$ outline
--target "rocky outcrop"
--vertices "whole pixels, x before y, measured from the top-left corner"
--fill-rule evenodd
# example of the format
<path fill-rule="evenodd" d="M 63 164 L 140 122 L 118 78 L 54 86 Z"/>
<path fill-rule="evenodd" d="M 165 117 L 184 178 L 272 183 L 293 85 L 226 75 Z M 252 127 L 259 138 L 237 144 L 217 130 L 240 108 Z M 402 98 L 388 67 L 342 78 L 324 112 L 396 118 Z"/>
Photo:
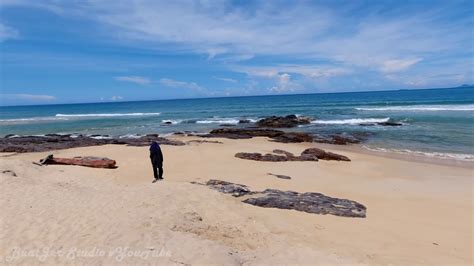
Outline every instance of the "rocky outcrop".
<path fill-rule="evenodd" d="M 315 157 L 321 160 L 327 160 L 346 161 L 350 161 L 350 159 L 346 156 L 330 152 L 328 152 L 318 148 L 310 148 L 306 149 L 302 152 L 300 157 L 303 158 L 313 158 Z"/>
<path fill-rule="evenodd" d="M 351 200 L 335 198 L 324 195 L 324 194 L 312 192 L 300 193 L 292 191 L 284 191 L 273 189 L 267 189 L 262 192 L 260 192 L 261 196 L 252 198 L 245 199 L 243 202 L 249 204 L 266 208 L 271 208 L 286 209 L 318 214 L 329 214 L 337 216 L 361 218 L 366 218 L 366 207 L 359 203 Z"/>
<path fill-rule="evenodd" d="M 346 156 L 330 152 L 328 152 L 318 148 L 308 148 L 303 151 L 300 156 L 296 156 L 289 152 L 281 150 L 274 150 L 273 154 L 267 153 L 268 154 L 254 153 L 248 153 L 244 152 L 236 153 L 235 156 L 237 158 L 250 160 L 270 162 L 298 161 L 311 161 L 326 160 L 347 161 L 351 160 Z"/>
<path fill-rule="evenodd" d="M 257 121 L 256 125 L 260 127 L 281 128 L 288 128 L 295 127 L 299 125 L 308 124 L 311 122 L 311 119 L 307 117 L 299 117 L 295 115 L 290 115 L 286 116 L 273 116 L 266 118 Z"/>
<path fill-rule="evenodd" d="M 217 191 L 228 194 L 232 194 L 234 197 L 238 197 L 252 193 L 250 189 L 247 186 L 224 181 L 212 179 L 208 181 L 207 180 L 206 185 Z"/>
<path fill-rule="evenodd" d="M 246 124 L 251 123 L 251 120 L 247 119 L 240 119 L 238 123 L 241 124 Z"/>
<path fill-rule="evenodd" d="M 360 143 L 361 141 L 362 140 L 353 135 L 333 135 L 325 136 L 321 135 L 317 135 L 313 138 L 314 142 L 321 143 L 326 143 L 330 144 L 343 145 Z"/>
<path fill-rule="evenodd" d="M 163 145 L 173 145 L 178 146 L 185 145 L 185 142 L 158 137 L 158 134 L 152 134 L 140 137 L 132 138 L 113 138 L 106 136 L 101 136 L 99 135 L 94 137 L 81 135 L 77 136 L 52 134 L 49 134 L 44 136 L 26 136 L 18 137 L 0 138 L 0 152 L 17 152 L 21 153 L 28 152 L 38 152 L 79 147 L 93 146 L 111 144 L 117 144 L 133 146 L 146 146 L 150 145 L 151 141 L 156 141 Z"/>
<path fill-rule="evenodd" d="M 312 192 L 300 193 L 292 191 L 284 191 L 273 189 L 267 189 L 261 192 L 255 191 L 251 191 L 247 186 L 219 180 L 210 180 L 205 184 L 213 189 L 226 194 L 231 194 L 235 197 L 249 197 L 241 202 L 248 204 L 261 207 L 293 210 L 317 214 L 329 214 L 337 216 L 362 218 L 366 217 L 367 208 L 363 205 L 355 201 L 344 199 L 330 197 L 320 193 Z"/>
<path fill-rule="evenodd" d="M 47 155 L 49 156 L 39 161 L 43 165 L 55 164 L 58 165 L 74 165 L 90 167 L 97 168 L 105 168 L 112 169 L 117 168 L 116 161 L 108 158 L 102 157 L 98 157 L 88 156 L 84 157 L 64 158 L 57 158 L 52 155 Z"/>
<path fill-rule="evenodd" d="M 248 139 L 254 137 L 268 137 L 276 142 L 288 143 L 313 142 L 312 136 L 306 133 L 298 132 L 287 132 L 279 130 L 267 129 L 245 128 L 222 128 L 213 130 L 208 134 L 201 136 L 203 137 L 215 137 L 219 138 L 240 139 Z"/>

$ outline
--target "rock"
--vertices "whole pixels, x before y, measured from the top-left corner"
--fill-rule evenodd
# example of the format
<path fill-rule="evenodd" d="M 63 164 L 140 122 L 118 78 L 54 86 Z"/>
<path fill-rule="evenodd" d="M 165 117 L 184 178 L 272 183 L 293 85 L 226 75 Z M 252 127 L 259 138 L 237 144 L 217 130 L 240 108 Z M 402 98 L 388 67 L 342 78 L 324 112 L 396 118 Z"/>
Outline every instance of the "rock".
<path fill-rule="evenodd" d="M 398 122 L 394 122 L 386 121 L 388 122 L 383 122 L 377 123 L 377 125 L 386 126 L 402 126 L 403 124 Z"/>
<path fill-rule="evenodd" d="M 313 141 L 313 137 L 310 135 L 306 133 L 298 132 L 288 132 L 283 134 L 272 138 L 274 142 L 289 143 L 296 143 L 307 142 L 311 142 Z"/>
<path fill-rule="evenodd" d="M 275 162 L 288 161 L 288 157 L 286 156 L 277 155 L 271 154 L 267 154 L 263 155 L 259 153 L 248 153 L 243 152 L 235 154 L 235 157 L 243 159 L 259 161 Z"/>
<path fill-rule="evenodd" d="M 235 157 L 242 159 L 252 160 L 259 161 L 276 162 L 289 161 L 318 161 L 319 159 L 324 160 L 351 161 L 346 156 L 330 152 L 327 152 L 321 149 L 317 148 L 308 148 L 302 152 L 300 156 L 295 156 L 291 153 L 283 150 L 275 150 L 272 152 L 276 154 L 267 154 L 263 155 L 260 153 L 250 153 L 242 152 L 235 154 Z M 281 154 L 283 155 L 276 155 Z"/>
<path fill-rule="evenodd" d="M 237 125 L 233 124 L 221 124 L 218 126 L 225 127 L 234 127 Z"/>
<path fill-rule="evenodd" d="M 178 146 L 185 145 L 185 143 L 181 141 L 167 139 L 159 137 L 155 134 L 144 136 L 137 138 L 96 138 L 84 136 L 71 137 L 70 135 L 64 135 L 52 134 L 48 136 L 26 136 L 11 138 L 0 138 L 0 152 L 17 152 L 21 153 L 28 152 L 38 152 L 62 149 L 110 144 L 118 144 L 134 146 L 146 146 L 150 145 L 151 141 L 156 141 L 163 145 L 173 145 Z"/>
<path fill-rule="evenodd" d="M 301 157 L 309 158 L 314 157 L 318 158 L 316 159 L 327 160 L 348 161 L 351 161 L 348 157 L 334 153 L 330 152 L 327 152 L 321 149 L 317 148 L 307 148 L 309 149 L 305 149 L 301 154 Z"/>
<path fill-rule="evenodd" d="M 162 123 L 165 125 L 172 125 L 172 122 L 170 121 L 166 121 Z"/>
<path fill-rule="evenodd" d="M 332 198 L 319 193 L 311 192 L 301 193 L 290 191 L 282 191 L 274 189 L 266 189 L 265 191 L 261 192 L 262 196 L 258 197 L 246 199 L 242 202 L 260 207 L 269 208 L 288 209 L 310 213 L 321 214 L 330 214 L 338 216 L 348 217 L 365 218 L 366 216 L 366 207 L 360 203 L 346 199 Z"/>
<path fill-rule="evenodd" d="M 267 208 L 287 209 L 317 214 L 330 214 L 338 216 L 348 217 L 365 218 L 367 209 L 364 205 L 352 200 L 335 198 L 324 195 L 320 193 L 311 192 L 301 193 L 290 191 L 284 191 L 273 189 L 267 189 L 261 192 L 252 192 L 247 186 L 219 180 L 209 180 L 206 185 L 222 193 L 231 194 L 236 197 L 255 195 L 242 201 L 247 204 Z"/>
<path fill-rule="evenodd" d="M 10 138 L 16 136 L 16 134 L 8 134 L 3 137 L 5 138 Z"/>
<path fill-rule="evenodd" d="M 115 160 L 112 160 L 108 158 L 102 157 L 98 157 L 88 156 L 84 157 L 64 158 L 54 158 L 52 154 L 47 156 L 39 162 L 44 165 L 52 164 L 67 165 L 76 165 L 97 168 L 107 168 L 112 169 L 117 168 Z"/>
<path fill-rule="evenodd" d="M 247 119 L 241 119 L 241 121 L 240 119 L 238 123 L 240 124 L 244 124 L 251 123 L 251 121 Z"/>
<path fill-rule="evenodd" d="M 222 128 L 213 130 L 208 134 L 201 136 L 203 137 L 213 137 L 235 139 L 248 139 L 254 137 L 267 137 L 272 138 L 276 142 L 289 143 L 312 142 L 313 138 L 309 134 L 300 132 L 286 132 L 279 130 L 268 129 L 248 128 Z"/>
<path fill-rule="evenodd" d="M 268 137 L 272 138 L 284 134 L 283 131 L 267 129 L 255 129 L 235 128 L 222 128 L 218 129 L 211 130 L 209 134 L 202 136 L 205 137 L 217 137 L 235 139 L 248 139 L 254 137 Z"/>
<path fill-rule="evenodd" d="M 281 179 L 285 179 L 290 180 L 291 178 L 290 176 L 282 175 L 275 174 L 269 173 L 267 174 L 270 175 L 271 175 Z"/>
<path fill-rule="evenodd" d="M 228 194 L 232 194 L 234 197 L 238 197 L 252 193 L 248 187 L 244 185 L 238 184 L 236 184 L 229 182 L 218 180 L 217 180 L 212 179 L 208 181 L 207 180 L 206 185 L 211 187 L 211 188 L 220 192 Z"/>
<path fill-rule="evenodd" d="M 318 135 L 313 138 L 314 142 L 321 143 L 326 143 L 330 144 L 343 145 L 360 143 L 362 141 L 354 136 L 348 135 L 332 135 L 326 136 Z"/>
<path fill-rule="evenodd" d="M 298 117 L 295 115 L 289 115 L 287 116 L 273 116 L 259 120 L 256 124 L 260 127 L 282 128 L 289 128 L 297 126 L 297 125 L 308 124 L 311 122 L 311 119 L 307 117 Z"/>

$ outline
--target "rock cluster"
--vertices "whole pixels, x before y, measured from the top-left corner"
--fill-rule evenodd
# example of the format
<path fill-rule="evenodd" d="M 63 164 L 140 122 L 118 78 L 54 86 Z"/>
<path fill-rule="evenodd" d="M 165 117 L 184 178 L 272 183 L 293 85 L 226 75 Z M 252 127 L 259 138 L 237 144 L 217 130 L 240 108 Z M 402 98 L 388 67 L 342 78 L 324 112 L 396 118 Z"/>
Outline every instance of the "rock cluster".
<path fill-rule="evenodd" d="M 287 116 L 273 116 L 259 120 L 256 124 L 259 127 L 281 128 L 288 128 L 295 127 L 299 125 L 308 124 L 311 122 L 311 119 L 307 117 L 299 117 L 295 115 L 289 115 Z"/>
<path fill-rule="evenodd" d="M 248 153 L 244 152 L 236 153 L 235 157 L 242 159 L 271 162 L 296 161 L 311 161 L 326 160 L 347 161 L 351 160 L 346 156 L 330 152 L 328 152 L 318 148 L 308 148 L 303 151 L 300 156 L 296 156 L 289 152 L 281 150 L 273 150 L 274 154 L 266 153 L 268 154 L 254 153 Z"/>
<path fill-rule="evenodd" d="M 312 136 L 306 133 L 298 132 L 287 132 L 279 130 L 268 129 L 246 128 L 222 128 L 213 130 L 208 134 L 202 135 L 202 137 L 215 137 L 219 138 L 240 139 L 249 139 L 255 137 L 268 137 L 276 142 L 288 143 L 313 142 Z"/>
<path fill-rule="evenodd" d="M 43 136 L 3 137 L 5 138 L 0 138 L 0 152 L 17 152 L 21 153 L 26 152 L 38 152 L 70 148 L 92 146 L 110 144 L 119 144 L 133 146 L 149 146 L 151 141 L 156 141 L 163 145 L 175 145 L 180 146 L 185 144 L 183 141 L 171 140 L 159 137 L 157 133 L 135 138 L 111 138 L 107 136 L 100 136 L 103 138 L 97 138 L 97 136 L 85 136 L 81 135 L 77 136 L 52 134 Z"/>
<path fill-rule="evenodd" d="M 242 201 L 247 204 L 267 208 L 271 208 L 286 209 L 318 214 L 330 214 L 338 216 L 364 218 L 366 217 L 366 207 L 359 203 L 351 200 L 335 198 L 318 193 L 312 192 L 300 193 L 292 191 L 284 191 L 273 189 L 269 189 L 259 192 L 254 192 L 244 185 L 214 179 L 208 181 L 205 185 L 222 193 L 231 194 L 235 197 L 248 196 L 253 195 Z"/>

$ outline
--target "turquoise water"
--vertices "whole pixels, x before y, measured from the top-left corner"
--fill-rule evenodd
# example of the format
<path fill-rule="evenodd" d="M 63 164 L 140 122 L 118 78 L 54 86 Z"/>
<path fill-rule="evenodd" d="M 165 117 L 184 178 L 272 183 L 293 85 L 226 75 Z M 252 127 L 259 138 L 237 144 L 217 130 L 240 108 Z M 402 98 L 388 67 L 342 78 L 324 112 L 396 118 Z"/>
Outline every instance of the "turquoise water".
<path fill-rule="evenodd" d="M 474 158 L 474 87 L 462 88 L 346 93 L 242 97 L 125 102 L 55 105 L 0 107 L 0 135 L 14 134 L 21 135 L 36 135 L 52 133 L 105 134 L 116 136 L 153 133 L 165 134 L 186 130 L 200 132 L 205 132 L 217 127 L 221 124 L 236 124 L 240 118 L 255 120 L 268 116 L 294 114 L 314 117 L 312 124 L 297 128 L 297 130 L 323 135 L 337 133 L 370 133 L 370 137 L 364 143 L 365 148 L 422 154 L 428 156 L 451 157 L 470 160 Z M 360 123 L 392 121 L 404 123 L 402 127 L 361 126 Z M 171 121 L 172 125 L 165 125 L 164 121 Z"/>

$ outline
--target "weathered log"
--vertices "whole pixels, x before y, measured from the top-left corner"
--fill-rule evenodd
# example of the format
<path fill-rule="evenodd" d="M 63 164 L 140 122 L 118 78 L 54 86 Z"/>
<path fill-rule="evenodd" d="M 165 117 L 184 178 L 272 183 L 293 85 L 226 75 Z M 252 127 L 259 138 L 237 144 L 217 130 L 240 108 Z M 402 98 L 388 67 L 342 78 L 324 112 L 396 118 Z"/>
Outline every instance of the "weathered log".
<path fill-rule="evenodd" d="M 52 155 L 48 155 L 48 156 L 41 160 L 40 159 L 40 163 L 44 165 L 52 164 L 65 165 L 74 165 L 90 167 L 97 168 L 107 168 L 112 169 L 117 168 L 116 161 L 108 158 L 102 157 L 87 156 L 85 157 L 63 158 L 56 158 Z"/>

